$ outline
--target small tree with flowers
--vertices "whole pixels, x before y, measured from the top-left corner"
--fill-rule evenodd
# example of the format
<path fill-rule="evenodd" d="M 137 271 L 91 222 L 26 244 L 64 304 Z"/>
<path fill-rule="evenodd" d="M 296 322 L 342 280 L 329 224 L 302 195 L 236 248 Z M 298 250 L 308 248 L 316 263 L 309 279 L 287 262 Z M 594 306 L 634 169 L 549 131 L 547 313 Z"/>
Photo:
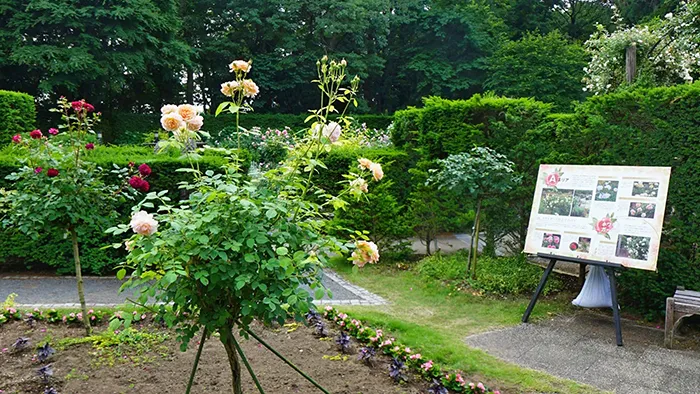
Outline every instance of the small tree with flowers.
<path fill-rule="evenodd" d="M 80 317 L 89 336 L 91 330 L 84 294 L 80 256 L 79 234 L 86 225 L 99 225 L 107 228 L 115 218 L 114 204 L 119 194 L 127 189 L 123 186 L 106 184 L 103 180 L 104 170 L 88 159 L 88 152 L 95 148 L 94 126 L 99 120 L 99 113 L 94 113 L 94 107 L 83 100 L 71 102 L 62 97 L 53 111 L 60 112 L 63 123 L 58 129 L 52 127 L 45 136 L 41 130 L 34 130 L 26 135 L 13 135 L 13 149 L 17 151 L 22 167 L 17 171 L 7 176 L 8 180 L 14 181 L 14 190 L 4 192 L 0 197 L 0 203 L 4 208 L 3 226 L 16 228 L 36 240 L 45 236 L 47 227 L 64 230 L 72 245 L 78 293 L 82 311 Z M 148 190 L 148 182 L 142 178 L 151 173 L 146 164 L 140 166 L 141 176 L 135 175 L 130 181 L 133 187 L 142 191 Z M 116 169 L 112 171 L 126 179 L 137 170 L 132 166 L 127 169 Z M 135 189 L 121 195 L 133 199 Z"/>
<path fill-rule="evenodd" d="M 347 188 L 338 195 L 330 195 L 314 186 L 314 176 L 325 168 L 320 159 L 323 152 L 331 150 L 343 136 L 338 124 L 330 124 L 327 117 L 343 104 L 351 103 L 357 91 L 358 79 L 354 78 L 349 88 L 340 88 L 344 82 L 346 63 L 323 59 L 318 62 L 318 84 L 323 100 L 321 110 L 312 112 L 312 123 L 305 137 L 297 143 L 281 166 L 251 178 L 241 175 L 238 161 L 233 150 L 230 163 L 218 172 L 202 173 L 189 168 L 195 175 L 194 181 L 180 186 L 189 192 L 188 200 L 175 205 L 161 194 L 151 193 L 135 207 L 132 222 L 108 230 L 117 234 L 133 232 L 128 241 L 132 248 L 119 278 L 132 271 L 127 286 L 143 286 L 140 302 L 146 303 L 150 295 L 157 303 L 158 311 L 169 325 L 175 326 L 183 351 L 197 332 L 204 331 L 199 350 L 208 335 L 218 333 L 226 350 L 232 375 L 232 389 L 235 394 L 241 393 L 241 360 L 246 367 L 262 394 L 262 389 L 235 337 L 234 329 L 245 335 L 256 335 L 249 329 L 253 320 L 282 323 L 291 318 L 299 320 L 313 308 L 312 301 L 326 293 L 319 279 L 323 265 L 331 255 L 354 249 L 351 258 L 357 266 L 375 262 L 380 258 L 376 245 L 361 238 L 352 243 L 329 235 L 329 220 L 333 210 L 344 206 L 346 197 L 361 198 L 368 189 L 368 183 L 381 180 L 383 173 L 380 165 L 365 159 L 358 160 L 358 167 L 346 182 Z M 257 88 L 247 76 L 251 69 L 249 62 L 237 61 L 231 67 L 237 80 L 224 84 L 222 91 L 233 100 L 224 107 L 239 115 L 257 92 Z M 314 295 L 303 289 L 304 284 L 312 289 Z"/>

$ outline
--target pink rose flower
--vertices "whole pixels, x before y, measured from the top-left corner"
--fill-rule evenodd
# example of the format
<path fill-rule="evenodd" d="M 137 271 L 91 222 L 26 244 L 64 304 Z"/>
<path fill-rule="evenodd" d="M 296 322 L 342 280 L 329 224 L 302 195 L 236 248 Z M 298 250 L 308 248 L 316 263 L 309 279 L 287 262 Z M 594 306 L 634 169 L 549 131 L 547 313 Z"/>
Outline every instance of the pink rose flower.
<path fill-rule="evenodd" d="M 43 168 L 41 167 L 36 167 L 34 171 L 36 175 L 37 174 L 38 174 L 42 172 L 43 170 Z"/>
<path fill-rule="evenodd" d="M 134 214 L 130 223 L 130 225 L 135 233 L 142 235 L 150 236 L 156 232 L 158 228 L 158 223 L 153 217 L 153 215 L 148 213 L 144 211 L 139 211 Z"/>
<path fill-rule="evenodd" d="M 49 134 L 53 135 L 57 135 L 59 132 L 59 130 L 55 128 L 50 128 L 48 131 Z"/>
<path fill-rule="evenodd" d="M 151 174 L 152 172 L 151 168 L 145 162 L 138 167 L 138 170 L 141 175 L 141 176 L 145 177 Z"/>
<path fill-rule="evenodd" d="M 597 222 L 595 226 L 595 229 L 598 233 L 605 234 L 609 233 L 613 228 L 613 223 L 609 217 L 605 217 Z"/>
<path fill-rule="evenodd" d="M 21 143 L 22 139 L 21 135 L 17 134 L 12 137 L 12 141 L 15 143 Z"/>

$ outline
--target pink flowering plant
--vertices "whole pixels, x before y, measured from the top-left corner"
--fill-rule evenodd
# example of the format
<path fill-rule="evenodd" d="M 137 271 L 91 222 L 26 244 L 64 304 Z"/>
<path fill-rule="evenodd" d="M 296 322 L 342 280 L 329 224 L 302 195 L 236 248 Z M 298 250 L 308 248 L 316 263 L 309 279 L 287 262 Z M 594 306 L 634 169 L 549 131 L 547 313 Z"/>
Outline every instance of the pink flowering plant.
<path fill-rule="evenodd" d="M 44 133 L 40 130 L 14 136 L 12 146 L 20 160 L 21 168 L 5 178 L 13 182 L 14 189 L 0 194 L 0 206 L 5 213 L 2 219 L 3 226 L 16 228 L 28 236 L 37 239 L 44 235 L 48 227 L 64 231 L 68 240 L 72 243 L 78 292 L 83 315 L 87 315 L 83 288 L 79 238 L 92 227 L 107 228 L 116 215 L 114 208 L 118 195 L 133 199 L 133 189 L 108 184 L 103 181 L 105 171 L 90 160 L 89 152 L 94 149 L 96 140 L 93 128 L 100 118 L 92 105 L 83 100 L 70 102 L 62 97 L 52 111 L 60 113 L 63 124 Z M 117 168 L 111 171 L 125 179 L 129 170 Z M 85 323 L 85 330 L 90 333 L 90 325 Z"/>
<path fill-rule="evenodd" d="M 345 204 L 344 198 L 353 198 L 349 188 L 338 195 L 331 195 L 315 187 L 314 176 L 325 168 L 320 155 L 334 147 L 327 136 L 313 131 L 317 125 L 327 123 L 327 114 L 334 112 L 339 102 L 356 94 L 357 82 L 347 91 L 343 87 L 345 63 L 323 60 L 318 83 L 323 99 L 324 111 L 314 111 L 311 127 L 278 168 L 247 177 L 241 174 L 236 150 L 226 151 L 231 161 L 218 172 L 210 171 L 202 173 L 193 168 L 182 169 L 193 173 L 193 180 L 180 186 L 188 192 L 188 199 L 174 205 L 163 193 L 150 193 L 135 206 L 131 222 L 108 229 L 113 234 L 130 234 L 126 242 L 130 253 L 117 275 L 120 279 L 130 274 L 124 288 L 138 287 L 142 291 L 138 303 L 156 302 L 155 308 L 167 324 L 175 328 L 183 351 L 187 348 L 193 336 L 202 330 L 204 339 L 217 332 L 226 350 L 232 377 L 232 391 L 241 394 L 240 363 L 247 361 L 233 334 L 234 328 L 246 335 L 253 335 L 249 328 L 253 320 L 282 323 L 291 318 L 301 320 L 313 307 L 312 301 L 327 293 L 320 281 L 323 266 L 334 254 L 349 254 L 356 246 L 355 242 L 331 236 L 330 220 L 334 211 Z M 231 63 L 237 79 L 224 94 L 232 93 L 234 101 L 224 108 L 245 107 L 242 96 L 254 96 L 252 86 L 245 87 L 250 62 Z M 376 246 L 359 237 L 356 265 L 377 262 Z M 371 168 L 357 169 L 367 184 L 378 182 L 383 175 L 380 163 L 372 163 Z"/>
<path fill-rule="evenodd" d="M 334 324 L 339 329 L 346 332 L 368 348 L 377 352 L 381 352 L 395 360 L 399 361 L 429 382 L 433 382 L 436 387 L 442 387 L 456 393 L 480 394 L 487 393 L 499 394 L 499 390 L 493 391 L 480 382 L 472 383 L 465 379 L 459 371 L 447 372 L 432 360 L 425 358 L 418 352 L 413 350 L 392 337 L 386 336 L 382 329 L 375 329 L 330 306 L 326 306 L 323 312 L 323 317 Z"/>

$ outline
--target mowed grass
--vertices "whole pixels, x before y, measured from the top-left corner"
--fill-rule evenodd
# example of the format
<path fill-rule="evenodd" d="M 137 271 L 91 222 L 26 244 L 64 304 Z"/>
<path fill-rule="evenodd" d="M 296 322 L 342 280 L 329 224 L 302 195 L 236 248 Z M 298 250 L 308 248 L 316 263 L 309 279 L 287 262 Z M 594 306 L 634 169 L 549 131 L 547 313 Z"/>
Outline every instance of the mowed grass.
<path fill-rule="evenodd" d="M 495 298 L 456 290 L 451 286 L 435 280 L 425 278 L 414 272 L 374 266 L 366 266 L 355 274 L 346 263 L 336 262 L 331 267 L 347 280 L 380 295 L 389 301 L 390 305 L 369 307 L 353 306 L 344 306 L 337 308 L 373 326 L 387 330 L 400 341 L 446 368 L 465 371 L 471 380 L 478 380 L 505 393 L 601 393 L 595 388 L 572 381 L 559 378 L 502 361 L 480 350 L 467 346 L 464 340 L 469 335 L 519 324 L 529 299 L 525 297 Z M 539 299 L 530 321 L 548 318 L 570 309 L 571 294 L 564 294 L 557 298 Z"/>

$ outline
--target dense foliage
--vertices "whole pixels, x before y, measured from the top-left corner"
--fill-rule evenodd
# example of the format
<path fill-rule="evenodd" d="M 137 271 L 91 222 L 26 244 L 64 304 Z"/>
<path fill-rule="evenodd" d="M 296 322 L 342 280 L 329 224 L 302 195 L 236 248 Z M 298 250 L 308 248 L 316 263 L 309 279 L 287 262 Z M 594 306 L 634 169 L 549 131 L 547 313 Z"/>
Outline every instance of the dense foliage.
<path fill-rule="evenodd" d="M 0 145 L 10 144 L 12 136 L 33 129 L 35 125 L 36 111 L 35 109 L 34 98 L 27 94 L 16 92 L 0 90 Z"/>

